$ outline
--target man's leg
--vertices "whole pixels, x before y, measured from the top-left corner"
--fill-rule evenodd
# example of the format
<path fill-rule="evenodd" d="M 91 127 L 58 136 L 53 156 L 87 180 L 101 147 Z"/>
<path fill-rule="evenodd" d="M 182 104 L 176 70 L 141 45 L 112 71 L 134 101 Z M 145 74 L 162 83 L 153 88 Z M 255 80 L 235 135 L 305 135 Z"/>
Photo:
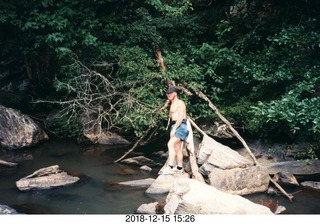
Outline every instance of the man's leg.
<path fill-rule="evenodd" d="M 177 142 L 176 141 L 174 148 L 175 146 L 175 152 L 177 160 L 177 166 L 181 168 L 183 167 L 183 155 L 182 146 L 182 142 L 179 138 Z"/>
<path fill-rule="evenodd" d="M 180 142 L 180 139 L 174 136 L 170 138 L 167 145 L 168 147 L 168 153 L 169 151 L 168 160 L 168 165 L 172 167 L 175 163 L 176 155 L 177 157 L 176 150 L 176 144 Z"/>

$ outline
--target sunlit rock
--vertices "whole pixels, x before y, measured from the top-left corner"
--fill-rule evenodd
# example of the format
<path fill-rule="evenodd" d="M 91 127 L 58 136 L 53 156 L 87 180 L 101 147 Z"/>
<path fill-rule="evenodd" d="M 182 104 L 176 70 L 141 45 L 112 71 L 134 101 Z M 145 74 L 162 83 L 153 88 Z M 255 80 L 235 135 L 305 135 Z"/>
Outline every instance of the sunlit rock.
<path fill-rule="evenodd" d="M 20 111 L 5 107 L 0 105 L 0 146 L 7 149 L 14 149 L 23 147 L 32 146 L 39 143 L 40 141 L 48 139 L 48 136 L 40 126 L 36 123 L 28 116 L 21 113 Z"/>
<path fill-rule="evenodd" d="M 53 165 L 55 166 L 52 166 L 40 169 L 16 182 L 16 187 L 17 185 L 18 189 L 22 191 L 38 189 L 39 190 L 44 189 L 48 189 L 56 187 L 69 185 L 74 183 L 78 181 L 80 178 L 71 176 L 69 175 L 65 172 L 61 170 L 60 169 L 58 165 Z"/>
<path fill-rule="evenodd" d="M 166 214 L 232 214 L 236 215 L 245 214 L 273 214 L 270 209 L 265 206 L 260 205 L 254 203 L 249 200 L 237 195 L 226 193 L 206 184 L 200 182 L 193 179 L 177 178 L 174 183 L 166 199 L 166 204 L 164 208 Z"/>

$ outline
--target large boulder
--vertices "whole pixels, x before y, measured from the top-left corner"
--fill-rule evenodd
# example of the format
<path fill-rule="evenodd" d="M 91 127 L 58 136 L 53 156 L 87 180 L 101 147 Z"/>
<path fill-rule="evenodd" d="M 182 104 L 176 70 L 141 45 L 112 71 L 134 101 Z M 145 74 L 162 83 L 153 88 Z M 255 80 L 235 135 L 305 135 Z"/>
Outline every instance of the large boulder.
<path fill-rule="evenodd" d="M 231 214 L 235 215 L 246 214 L 273 214 L 269 208 L 265 206 L 251 202 L 251 201 L 240 196 L 227 193 L 221 191 L 213 187 L 195 180 L 193 179 L 180 178 L 176 178 L 172 187 L 166 199 L 166 205 L 164 206 L 164 210 L 166 214 Z"/>
<path fill-rule="evenodd" d="M 270 178 L 268 172 L 266 168 L 262 166 L 254 166 L 246 168 L 237 168 L 228 170 L 224 170 L 216 168 L 212 169 L 210 175 L 209 174 L 210 185 L 222 191 L 234 194 L 243 195 L 260 192 L 264 192 L 268 190 L 269 182 Z"/>
<path fill-rule="evenodd" d="M 212 168 L 229 169 L 240 167 L 248 167 L 253 165 L 253 162 L 246 158 L 242 156 L 237 152 L 230 148 L 216 141 L 208 136 L 204 136 L 201 144 L 198 156 L 198 164 L 200 164 L 200 173 L 207 176 L 210 174 Z"/>
<path fill-rule="evenodd" d="M 36 123 L 28 116 L 23 114 L 19 111 L 14 109 L 4 107 L 4 106 L 0 105 L 0 146 L 7 149 L 13 149 L 25 147 L 34 145 L 39 143 L 40 141 L 48 139 L 48 136 L 40 126 Z"/>

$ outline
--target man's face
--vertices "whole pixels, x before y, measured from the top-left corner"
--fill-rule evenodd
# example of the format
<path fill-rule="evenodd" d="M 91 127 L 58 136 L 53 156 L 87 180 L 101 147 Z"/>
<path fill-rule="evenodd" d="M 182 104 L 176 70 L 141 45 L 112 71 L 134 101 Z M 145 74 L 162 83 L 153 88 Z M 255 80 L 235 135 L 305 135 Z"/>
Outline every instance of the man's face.
<path fill-rule="evenodd" d="M 166 94 L 168 99 L 171 100 L 173 100 L 176 96 L 177 93 L 175 92 L 170 92 L 172 93 L 168 93 Z"/>

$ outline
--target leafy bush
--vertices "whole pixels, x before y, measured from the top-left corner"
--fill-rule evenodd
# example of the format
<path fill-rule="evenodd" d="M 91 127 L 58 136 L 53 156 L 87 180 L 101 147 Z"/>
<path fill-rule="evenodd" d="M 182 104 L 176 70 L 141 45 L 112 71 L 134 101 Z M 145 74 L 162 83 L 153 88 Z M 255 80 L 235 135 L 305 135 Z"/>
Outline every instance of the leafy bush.
<path fill-rule="evenodd" d="M 108 129 L 110 121 L 117 131 L 130 132 L 139 137 L 146 128 L 157 123 L 164 124 L 168 113 L 163 113 L 157 121 L 152 121 L 152 116 L 165 100 L 166 81 L 171 80 L 190 89 L 199 89 L 209 97 L 224 115 L 228 119 L 236 126 L 243 127 L 257 137 L 269 138 L 283 134 L 294 140 L 319 140 L 319 85 L 320 47 L 319 16 L 315 9 L 318 3 L 314 1 L 293 1 L 288 5 L 281 1 L 204 1 L 200 0 L 166 1 L 153 0 L 135 1 L 98 0 L 94 1 L 26 1 L 18 0 L 0 4 L 1 60 L 1 67 L 9 67 L 7 61 L 14 62 L 15 67 L 23 68 L 21 74 L 28 77 L 30 84 L 30 98 L 39 99 L 50 99 L 56 102 L 74 102 L 85 94 L 84 87 L 90 87 L 90 93 L 93 98 L 90 105 L 93 111 L 97 112 L 106 110 L 118 100 L 127 100 L 127 105 L 122 101 L 103 123 L 103 127 Z M 180 96 L 186 101 L 189 113 L 194 119 L 208 122 L 217 119 L 205 102 L 196 97 Z M 99 74 L 111 82 L 118 95 L 107 98 L 103 94 L 107 91 L 89 74 Z M 160 49 L 166 65 L 166 72 L 160 72 L 154 49 Z M 68 131 L 70 136 L 81 130 L 74 121 L 73 130 Z M 74 103 L 77 113 L 81 115 L 81 105 Z M 58 129 L 59 125 L 51 124 L 51 128 Z M 99 101 L 102 95 L 104 100 Z M 97 91 L 100 95 L 94 95 Z"/>
<path fill-rule="evenodd" d="M 48 131 L 55 136 L 59 138 L 74 138 L 79 137 L 79 135 L 82 131 L 82 126 L 79 121 L 77 117 L 78 116 L 58 116 L 54 118 L 49 120 L 48 119 L 47 127 Z"/>

